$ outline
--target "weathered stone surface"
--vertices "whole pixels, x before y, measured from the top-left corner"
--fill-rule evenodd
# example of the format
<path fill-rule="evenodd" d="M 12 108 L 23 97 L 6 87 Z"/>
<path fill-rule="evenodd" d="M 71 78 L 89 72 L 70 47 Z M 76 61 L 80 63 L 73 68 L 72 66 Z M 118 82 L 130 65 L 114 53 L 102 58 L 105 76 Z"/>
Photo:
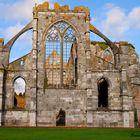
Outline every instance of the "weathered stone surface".
<path fill-rule="evenodd" d="M 2 111 L 0 111 L 0 126 L 2 126 Z"/>
<path fill-rule="evenodd" d="M 29 117 L 29 112 L 27 111 L 8 111 L 6 112 L 5 113 L 5 114 L 4 118 L 5 116 L 4 124 L 8 126 L 12 126 L 10 125 L 15 126 L 28 126 L 29 125 L 28 121 L 29 123 L 28 117 L 29 119 L 28 115 Z"/>
<path fill-rule="evenodd" d="M 140 119 L 140 70 L 139 59 L 132 45 L 126 42 L 116 42 L 115 45 L 118 46 L 119 53 L 113 54 L 114 53 L 107 43 L 101 42 L 90 41 L 90 27 L 89 10 L 84 7 L 76 7 L 75 10 L 69 10 L 69 6 L 61 6 L 55 3 L 55 9 L 49 9 L 49 3 L 45 3 L 38 6 L 34 7 L 34 13 L 33 20 L 30 27 L 33 29 L 32 44 L 33 48 L 31 52 L 11 63 L 8 63 L 9 50 L 11 46 L 8 48 L 3 48 L 3 42 L 0 40 L 0 124 L 17 126 L 56 126 L 57 116 L 61 108 L 65 111 L 65 122 L 66 126 L 82 126 L 105 127 L 134 127 L 134 110 L 136 110 L 138 122 Z M 70 55 L 67 64 L 64 63 L 65 69 L 62 68 L 62 61 L 61 64 L 61 72 L 60 69 L 60 63 L 55 64 L 56 67 L 52 69 L 47 68 L 55 65 L 46 58 L 46 42 L 48 33 L 51 28 L 59 22 L 63 22 L 73 29 L 75 33 L 76 42 L 73 43 L 69 51 Z M 22 77 L 25 81 L 26 85 L 26 89 L 24 97 L 25 102 L 22 109 L 15 105 L 15 101 L 14 82 L 18 77 Z M 55 56 L 61 52 L 56 53 L 51 53 L 54 59 L 59 58 L 60 62 L 62 58 Z M 54 78 L 56 83 L 48 86 L 48 80 L 50 84 L 53 78 Z M 53 72 L 57 74 L 52 78 L 48 79 Z M 62 74 L 64 78 L 62 83 L 57 84 L 60 81 Z M 49 73 L 46 74 L 46 69 L 50 69 Z M 70 75 L 67 75 L 68 71 L 70 71 Z M 68 81 L 68 77 L 73 77 Z M 54 31 L 52 35 L 56 35 Z M 27 29 L 28 25 L 25 29 Z"/>

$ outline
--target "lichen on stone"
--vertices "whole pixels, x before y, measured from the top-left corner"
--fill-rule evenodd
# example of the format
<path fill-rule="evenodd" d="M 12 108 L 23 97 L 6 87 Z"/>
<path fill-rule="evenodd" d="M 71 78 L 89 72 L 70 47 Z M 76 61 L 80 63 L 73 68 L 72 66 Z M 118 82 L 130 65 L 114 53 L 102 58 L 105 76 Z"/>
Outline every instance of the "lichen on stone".
<path fill-rule="evenodd" d="M 99 45 L 99 47 L 103 50 L 104 50 L 109 47 L 106 42 L 101 42 L 95 41 L 91 41 L 91 44 L 94 45 Z"/>
<path fill-rule="evenodd" d="M 133 45 L 126 41 L 122 41 L 118 42 L 120 44 L 118 45 L 124 46 L 122 45 L 128 46 L 128 51 L 130 52 L 136 48 L 133 46 Z"/>

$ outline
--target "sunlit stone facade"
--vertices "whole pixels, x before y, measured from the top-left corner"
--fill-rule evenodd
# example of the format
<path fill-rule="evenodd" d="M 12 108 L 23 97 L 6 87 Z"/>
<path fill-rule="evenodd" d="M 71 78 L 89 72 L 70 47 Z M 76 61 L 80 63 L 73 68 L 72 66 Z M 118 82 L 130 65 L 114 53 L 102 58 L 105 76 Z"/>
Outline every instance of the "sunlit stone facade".
<path fill-rule="evenodd" d="M 112 42 L 92 25 L 90 23 L 90 12 L 88 8 L 79 6 L 75 7 L 74 10 L 70 10 L 68 6 L 61 6 L 55 2 L 54 9 L 50 9 L 47 2 L 34 7 L 33 12 L 33 20 L 28 24 L 14 37 L 6 44 L 4 44 L 4 40 L 0 38 L 0 125 L 9 126 L 58 126 L 62 125 L 69 126 L 111 127 L 136 127 L 138 122 L 140 119 L 140 78 L 139 59 L 134 47 L 130 44 L 126 42 Z M 28 54 L 12 62 L 9 62 L 10 51 L 14 43 L 20 35 L 29 30 L 32 30 L 32 51 Z M 91 41 L 90 36 L 91 31 L 105 40 L 105 42 L 101 42 Z"/>

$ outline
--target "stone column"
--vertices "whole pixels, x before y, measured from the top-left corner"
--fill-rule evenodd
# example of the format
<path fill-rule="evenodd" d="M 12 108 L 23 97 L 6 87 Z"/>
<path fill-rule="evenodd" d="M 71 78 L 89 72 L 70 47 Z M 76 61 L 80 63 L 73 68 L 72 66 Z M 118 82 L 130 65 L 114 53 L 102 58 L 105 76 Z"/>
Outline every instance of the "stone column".
<path fill-rule="evenodd" d="M 89 26 L 90 22 L 88 18 L 87 17 L 87 22 L 86 20 L 87 26 L 87 31 L 85 35 L 86 35 L 86 79 L 87 95 L 87 124 L 88 126 L 92 126 L 93 124 L 93 110 L 94 106 L 93 101 L 93 94 L 92 90 L 93 92 L 92 86 L 93 88 L 92 84 L 92 80 L 90 79 L 92 79 L 91 64 L 91 56 L 90 41 L 90 35 Z"/>
<path fill-rule="evenodd" d="M 128 46 L 122 45 L 120 47 L 120 65 L 123 69 L 127 69 L 128 67 Z"/>
<path fill-rule="evenodd" d="M 128 73 L 129 75 L 128 74 L 131 84 L 132 90 L 133 100 L 135 111 L 135 118 L 134 116 L 135 120 L 135 125 L 136 127 L 139 121 L 140 123 L 140 73 L 139 64 L 135 65 L 137 64 L 134 64 L 130 66 L 129 69 Z"/>
<path fill-rule="evenodd" d="M 127 76 L 127 73 L 125 69 L 123 69 L 121 73 L 122 75 L 122 101 L 123 117 L 123 126 L 126 127 L 134 127 L 134 114 L 133 107 L 132 96 L 130 92 L 131 92 L 129 88 Z"/>
<path fill-rule="evenodd" d="M 34 16 L 33 23 L 33 38 L 32 42 L 33 40 L 32 47 L 33 45 L 32 54 L 32 66 L 31 81 L 31 95 L 30 99 L 31 97 L 30 104 L 30 124 L 28 125 L 32 126 L 36 126 L 37 124 L 37 51 L 38 53 L 37 46 L 37 41 L 38 29 L 37 30 L 38 19 L 36 13 Z"/>
<path fill-rule="evenodd" d="M 2 55 L 3 57 L 2 52 L 2 47 L 4 43 L 4 41 L 1 37 L 0 39 L 0 57 L 1 55 L 0 60 L 0 127 L 2 124 L 2 113 L 3 107 L 2 109 L 3 105 L 3 79 L 4 71 L 2 65 L 2 57 L 3 59 Z"/>
<path fill-rule="evenodd" d="M 0 69 L 0 127 L 2 124 L 2 115 L 3 111 L 2 113 L 3 107 L 2 109 L 3 105 L 3 75 L 4 71 L 1 67 Z"/>

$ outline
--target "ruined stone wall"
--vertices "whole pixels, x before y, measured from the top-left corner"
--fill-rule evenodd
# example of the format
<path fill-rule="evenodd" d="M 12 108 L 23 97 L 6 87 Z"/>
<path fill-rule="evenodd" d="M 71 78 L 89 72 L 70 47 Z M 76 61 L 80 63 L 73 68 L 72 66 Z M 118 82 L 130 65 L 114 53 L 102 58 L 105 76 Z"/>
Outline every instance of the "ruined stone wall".
<path fill-rule="evenodd" d="M 86 90 L 76 90 L 68 89 L 70 90 L 62 89 L 46 89 L 44 94 L 40 94 L 40 95 L 38 98 L 38 109 L 39 107 L 38 116 L 38 126 L 56 126 L 56 117 L 58 114 L 60 109 L 62 108 L 66 113 L 66 125 L 69 126 L 76 126 L 81 125 L 85 126 L 86 124 Z"/>
<path fill-rule="evenodd" d="M 31 54 L 29 54 L 9 64 L 8 71 L 7 69 L 6 75 L 5 96 L 3 117 L 4 123 L 3 121 L 4 125 L 16 125 L 25 126 L 32 125 L 31 121 L 32 121 L 30 116 L 33 109 L 32 106 L 33 103 L 32 100 L 33 93 L 31 91 L 31 78 L 32 80 L 31 72 L 32 74 L 31 67 Z M 25 107 L 23 108 L 16 108 L 14 105 L 14 82 L 16 78 L 21 77 L 24 79 L 26 83 L 25 100 Z"/>
<path fill-rule="evenodd" d="M 47 30 L 55 23 L 59 21 L 64 21 L 69 22 L 67 23 L 73 26 L 76 31 L 76 35 L 78 44 L 78 63 L 79 77 L 81 78 L 79 81 L 79 82 L 84 83 L 82 80 L 83 75 L 85 75 L 86 63 L 85 51 L 86 47 L 88 47 L 89 43 L 88 45 L 87 43 L 89 40 L 88 36 L 85 36 L 85 33 L 90 30 L 87 28 L 89 28 L 88 24 L 85 20 L 85 16 L 87 16 L 83 13 L 75 13 L 71 12 L 67 15 L 64 13 L 46 12 L 39 12 L 38 15 L 38 47 L 39 51 L 38 56 L 38 64 L 39 74 L 38 72 L 39 80 L 39 85 L 41 89 L 43 84 L 41 81 L 43 81 L 42 78 L 44 78 L 44 67 L 45 61 L 44 63 L 45 53 L 45 47 Z M 83 89 L 83 86 L 79 83 L 79 84 Z M 83 79 L 84 81 L 84 78 Z"/>
<path fill-rule="evenodd" d="M 40 96 L 38 96 L 38 105 L 37 105 L 39 109 L 38 114 L 38 126 L 55 126 L 56 124 L 56 116 L 57 116 L 60 109 L 61 108 L 66 111 L 66 125 L 69 126 L 83 126 L 104 127 L 134 127 L 134 113 L 132 107 L 133 107 L 132 100 L 124 97 L 121 94 L 121 84 L 120 86 L 121 77 L 120 72 L 116 70 L 112 71 L 109 71 L 105 70 L 103 71 L 93 71 L 91 77 L 91 85 L 88 83 L 88 89 L 86 90 L 58 89 L 46 89 L 44 94 L 40 94 Z M 109 104 L 108 108 L 98 108 L 98 84 L 97 86 L 98 81 L 101 77 L 105 77 L 108 80 L 109 84 L 108 100 Z"/>
<path fill-rule="evenodd" d="M 28 122 L 32 121 L 30 119 L 30 112 L 25 110 L 8 110 L 2 113 L 4 113 L 4 125 L 7 126 L 29 126 L 30 124 L 30 126 L 32 125 Z"/>
<path fill-rule="evenodd" d="M 3 76 L 4 70 L 0 68 L 0 127 L 1 125 L 2 121 L 2 117 L 3 103 Z"/>
<path fill-rule="evenodd" d="M 89 45 L 90 44 L 89 39 L 89 37 L 87 33 L 89 32 L 89 19 L 86 19 L 86 14 L 84 13 L 77 13 L 69 11 L 67 14 L 59 12 L 38 12 L 38 66 L 38 95 L 37 100 L 38 98 L 37 107 L 37 113 L 38 111 L 37 117 L 38 125 L 56 125 L 56 115 L 59 111 L 62 106 L 66 111 L 66 124 L 69 125 L 85 125 L 86 120 L 85 117 L 85 113 L 83 108 L 86 108 L 86 103 L 85 105 L 86 97 L 85 99 L 86 94 L 85 92 L 83 96 L 83 90 L 87 89 L 86 88 L 86 58 L 85 51 Z M 44 92 L 44 79 L 45 75 L 44 71 L 45 67 L 45 50 L 46 36 L 48 29 L 55 23 L 59 21 L 63 21 L 67 23 L 73 27 L 76 32 L 76 38 L 78 49 L 78 83 L 76 88 L 80 89 L 79 91 L 72 90 L 70 89 L 66 90 L 62 89 L 54 90 L 53 89 L 47 90 L 47 88 Z M 71 100 L 71 104 L 70 105 L 69 100 Z M 78 97 L 82 95 L 83 97 Z M 63 105 L 60 102 L 62 101 Z M 60 101 L 56 101 L 56 99 L 58 100 Z M 60 93 L 57 92 L 60 91 Z M 80 92 L 81 89 L 81 93 Z"/>
<path fill-rule="evenodd" d="M 116 58 L 118 66 L 115 66 L 114 61 L 115 59 L 112 51 L 109 46 L 101 47 L 97 44 L 90 44 L 90 23 L 89 12 L 83 7 L 76 7 L 75 10 L 69 10 L 69 6 L 62 7 L 55 3 L 55 9 L 51 10 L 48 7 L 48 3 L 46 3 L 34 8 L 34 15 L 33 20 L 21 33 L 32 27 L 33 29 L 33 48 L 31 53 L 18 59 L 8 65 L 1 65 L 8 63 L 7 61 L 8 57 L 4 59 L 4 55 L 9 53 L 2 49 L 3 43 L 0 39 L 0 113 L 0 125 L 3 120 L 4 125 L 35 126 L 56 126 L 56 118 L 61 108 L 66 112 L 66 126 L 82 126 L 105 127 L 134 127 L 134 111 L 136 111 L 139 121 L 140 119 L 140 96 L 139 59 L 133 47 L 126 43 L 116 43 L 119 49 L 119 53 Z M 60 21 L 63 21 L 72 26 L 76 33 L 78 63 L 77 67 L 78 71 L 77 79 L 77 83 L 75 87 L 65 89 L 62 87 L 58 87 L 51 89 L 44 87 L 45 83 L 45 66 L 46 60 L 45 56 L 46 46 L 46 35 L 51 26 Z M 25 104 L 25 108 L 19 109 L 14 107 L 14 93 L 13 82 L 17 77 L 21 77 L 26 81 Z M 108 83 L 108 106 L 104 108 L 98 106 L 98 83 L 101 78 L 105 78 Z M 105 51 L 110 51 L 110 54 L 106 57 Z M 9 46 L 8 50 L 13 46 Z"/>
<path fill-rule="evenodd" d="M 0 57 L 1 55 L 0 60 L 0 127 L 2 124 L 2 117 L 3 103 L 3 88 L 4 80 L 3 82 L 4 78 L 4 69 L 2 65 L 2 61 L 3 57 L 1 56 L 3 56 L 2 49 L 4 42 L 4 40 L 0 38 Z"/>
<path fill-rule="evenodd" d="M 127 105 L 128 107 L 129 102 L 132 102 L 133 106 L 132 109 L 134 113 L 134 119 L 135 125 L 136 127 L 139 121 L 140 123 L 140 110 L 139 106 L 140 102 L 140 70 L 139 58 L 136 52 L 134 47 L 130 44 L 125 42 L 122 43 L 122 41 L 120 45 L 119 44 L 120 50 L 120 65 L 122 69 L 126 71 L 124 75 L 123 73 L 122 75 L 122 79 L 126 79 L 125 82 L 127 85 L 128 86 L 127 89 L 125 89 L 123 94 L 127 96 L 124 96 L 125 104 L 126 102 L 125 109 Z M 127 95 L 128 96 L 130 97 L 128 99 Z M 125 75 L 125 78 L 124 76 Z"/>
<path fill-rule="evenodd" d="M 99 97 L 98 96 L 98 81 L 103 77 L 107 79 L 109 85 L 108 90 L 108 101 L 109 105 L 108 105 L 109 107 L 108 108 L 112 110 L 120 110 L 122 109 L 121 105 L 120 88 L 120 75 L 119 71 L 116 70 L 112 71 L 107 70 L 103 71 L 93 71 L 91 81 L 92 86 L 90 87 L 92 87 L 94 92 L 93 91 L 93 96 Z M 96 103 L 98 100 L 97 98 L 97 100 Z M 93 108 L 96 109 L 98 108 Z M 93 103 L 94 105 L 94 102 Z"/>
<path fill-rule="evenodd" d="M 93 114 L 93 120 L 95 126 L 99 125 L 101 128 L 103 124 L 104 127 L 122 127 L 120 126 L 127 127 L 134 127 L 134 122 L 133 124 L 134 119 L 134 115 L 133 108 L 132 96 L 130 93 L 129 89 L 123 89 L 122 84 L 122 79 L 123 79 L 120 74 L 121 74 L 120 71 L 116 70 L 105 70 L 103 71 L 97 72 L 93 71 L 95 72 L 92 74 L 93 79 L 92 82 L 93 85 L 94 84 L 93 94 L 93 97 L 94 101 L 92 102 L 96 102 L 96 106 L 94 106 L 98 108 L 92 108 L 95 109 L 95 110 Z M 94 82 L 95 83 L 99 82 L 97 81 L 102 77 L 106 78 L 109 84 L 108 95 L 108 106 L 106 111 L 103 111 L 105 110 L 101 108 L 101 109 L 97 107 L 98 99 L 98 90 L 97 83 L 95 86 Z M 124 115 L 122 114 L 126 112 L 127 117 L 123 116 Z M 124 92 L 125 91 L 126 91 L 127 95 Z M 96 121 L 94 121 L 94 120 L 96 117 Z M 127 87 L 128 88 L 128 85 L 126 85 Z M 126 97 L 124 96 L 126 95 Z M 124 73 L 123 74 L 124 76 Z M 113 117 L 110 117 L 111 116 Z"/>
<path fill-rule="evenodd" d="M 135 51 L 133 50 L 132 50 L 128 57 L 129 57 L 129 66 L 127 70 L 128 78 L 128 82 L 130 86 L 130 89 L 132 93 L 134 106 L 135 114 L 135 119 L 136 125 L 139 121 L 140 123 L 140 68 L 139 59 Z"/>
<path fill-rule="evenodd" d="M 123 118 L 121 110 L 122 110 L 122 99 L 120 95 L 120 74 L 118 70 L 95 70 L 91 72 L 91 76 L 90 76 L 87 78 L 91 77 L 91 80 L 87 83 L 89 88 L 87 91 L 87 123 L 89 126 L 100 127 L 118 127 L 123 126 Z M 107 81 L 109 85 L 108 90 L 108 107 L 104 108 L 102 108 L 98 107 L 98 93 L 99 95 L 98 86 L 98 82 L 101 78 L 105 78 Z M 110 117 L 111 116 L 113 117 Z"/>
<path fill-rule="evenodd" d="M 128 127 L 134 127 L 134 110 L 133 97 L 133 93 L 130 82 L 130 76 L 127 71 L 128 67 L 132 62 L 132 61 L 136 63 L 137 62 L 137 58 L 135 57 L 130 57 L 130 53 L 132 56 L 132 52 L 135 52 L 130 44 L 126 43 L 127 44 L 123 45 L 122 44 L 118 46 L 120 50 L 120 63 L 121 67 L 118 67 L 118 71 L 114 66 L 114 62 L 106 60 L 103 55 L 104 53 L 109 47 L 103 42 L 93 42 L 90 47 L 91 47 L 91 71 L 87 72 L 87 87 L 89 87 L 88 91 L 87 92 L 87 107 L 88 111 L 87 118 L 87 123 L 92 126 L 92 125 L 96 126 L 105 127 L 121 127 L 119 126 Z M 109 104 L 105 111 L 104 110 L 103 108 L 98 108 L 98 87 L 97 83 L 102 77 L 106 78 L 109 84 L 108 97 L 108 102 Z M 114 57 L 109 48 L 109 50 L 110 54 L 112 54 L 113 61 Z M 110 112 L 112 117 L 110 119 Z M 137 55 L 134 53 L 133 56 Z"/>

